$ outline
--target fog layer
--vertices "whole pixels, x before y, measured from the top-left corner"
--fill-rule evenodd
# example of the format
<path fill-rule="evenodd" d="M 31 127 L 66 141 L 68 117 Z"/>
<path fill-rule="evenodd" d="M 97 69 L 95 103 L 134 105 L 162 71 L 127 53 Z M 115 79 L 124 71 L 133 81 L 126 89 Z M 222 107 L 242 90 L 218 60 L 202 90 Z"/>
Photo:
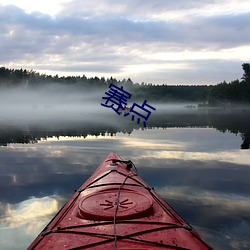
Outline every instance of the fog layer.
<path fill-rule="evenodd" d="M 32 89 L 25 88 L 3 89 L 0 92 L 0 119 L 2 122 L 7 120 L 18 121 L 39 121 L 44 120 L 77 119 L 81 118 L 82 119 L 87 115 L 97 113 L 104 113 L 109 111 L 101 106 L 102 97 L 104 93 L 96 91 L 88 91 L 60 85 L 53 85 L 48 87 Z"/>

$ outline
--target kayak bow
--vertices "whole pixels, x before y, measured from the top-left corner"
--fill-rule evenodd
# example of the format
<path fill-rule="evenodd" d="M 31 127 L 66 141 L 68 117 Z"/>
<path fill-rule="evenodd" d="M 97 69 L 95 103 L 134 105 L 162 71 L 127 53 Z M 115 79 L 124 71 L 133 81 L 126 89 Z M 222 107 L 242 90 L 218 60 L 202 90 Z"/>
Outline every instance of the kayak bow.
<path fill-rule="evenodd" d="M 174 211 L 172 207 L 168 204 L 150 187 L 132 169 L 134 166 L 131 161 L 125 161 L 115 153 L 110 153 L 91 176 L 74 194 L 71 198 L 37 237 L 28 249 L 101 249 L 149 249 L 212 249 L 189 224 Z"/>

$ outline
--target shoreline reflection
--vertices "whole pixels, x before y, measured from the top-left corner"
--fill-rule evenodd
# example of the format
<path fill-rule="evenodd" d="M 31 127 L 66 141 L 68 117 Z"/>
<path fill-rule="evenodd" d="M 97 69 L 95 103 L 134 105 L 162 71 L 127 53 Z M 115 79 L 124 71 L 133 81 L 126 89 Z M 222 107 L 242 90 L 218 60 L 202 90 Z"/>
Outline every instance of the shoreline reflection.
<path fill-rule="evenodd" d="M 140 128 L 133 130 L 129 135 L 123 132 L 117 132 L 115 136 L 88 136 L 84 138 L 70 137 L 66 134 L 59 141 L 56 137 L 46 140 L 40 140 L 35 144 L 18 144 L 12 143 L 5 147 L 0 147 L 0 190 L 0 239 L 2 249 L 25 249 L 64 203 L 73 193 L 91 174 L 110 151 L 115 151 L 125 159 L 133 161 L 137 168 L 140 176 L 162 196 L 188 222 L 198 228 L 199 232 L 217 249 L 250 249 L 250 215 L 249 217 L 250 203 L 249 197 L 250 191 L 249 181 L 250 177 L 250 155 L 248 150 L 240 150 L 241 136 L 227 131 L 221 132 L 213 128 L 207 127 L 179 127 L 163 128 L 159 127 L 145 130 Z M 65 132 L 59 131 L 62 135 Z"/>
<path fill-rule="evenodd" d="M 71 137 L 77 138 L 80 137 L 86 138 L 88 136 L 104 137 L 108 135 L 112 137 L 118 133 L 131 134 L 138 130 L 149 130 L 161 128 L 165 129 L 172 128 L 213 128 L 223 133 L 228 132 L 239 136 L 243 139 L 239 144 L 239 148 L 244 149 L 249 149 L 250 141 L 250 109 L 240 110 L 211 110 L 201 109 L 188 110 L 183 108 L 175 110 L 163 109 L 158 108 L 156 113 L 150 118 L 145 129 L 144 126 L 131 121 L 122 116 L 119 116 L 114 113 L 88 113 L 84 115 L 75 115 L 69 119 L 61 119 L 50 117 L 50 119 L 38 120 L 0 120 L 0 146 L 8 146 L 13 143 L 30 144 L 35 144 L 42 140 L 46 140 L 50 138 Z"/>

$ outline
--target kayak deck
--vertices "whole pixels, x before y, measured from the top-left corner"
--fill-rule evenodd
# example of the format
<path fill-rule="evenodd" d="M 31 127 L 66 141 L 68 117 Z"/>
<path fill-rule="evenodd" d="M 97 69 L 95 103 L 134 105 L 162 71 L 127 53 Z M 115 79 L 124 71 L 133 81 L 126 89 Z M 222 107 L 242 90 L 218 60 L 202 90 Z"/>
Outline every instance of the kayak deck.
<path fill-rule="evenodd" d="M 115 153 L 110 153 L 93 174 L 75 193 L 72 197 L 38 236 L 28 249 L 122 249 L 209 249 L 213 249 L 203 241 L 197 232 L 186 222 L 149 186 L 131 169 L 133 165 L 131 161 L 125 161 Z"/>

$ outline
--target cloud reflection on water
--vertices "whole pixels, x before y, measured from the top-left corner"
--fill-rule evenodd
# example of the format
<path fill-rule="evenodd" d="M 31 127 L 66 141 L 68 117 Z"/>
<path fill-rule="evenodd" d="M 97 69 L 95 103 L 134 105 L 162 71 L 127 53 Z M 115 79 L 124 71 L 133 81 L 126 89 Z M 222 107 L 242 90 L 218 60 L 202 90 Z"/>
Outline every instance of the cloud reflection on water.
<path fill-rule="evenodd" d="M 35 217 L 29 217 L 30 211 L 43 201 L 48 201 L 52 208 L 56 208 L 53 198 L 55 194 L 68 198 L 74 189 L 78 188 L 90 175 L 109 152 L 115 150 L 125 159 L 131 159 L 137 167 L 140 175 L 148 184 L 152 186 L 191 224 L 220 232 L 232 238 L 225 243 L 224 237 L 217 241 L 206 230 L 207 238 L 212 237 L 211 241 L 218 246 L 225 245 L 224 249 L 238 249 L 230 245 L 242 244 L 250 231 L 241 232 L 250 225 L 250 219 L 248 214 L 250 210 L 249 189 L 250 170 L 249 166 L 250 158 L 248 151 L 235 150 L 234 145 L 238 144 L 240 138 L 229 133 L 221 133 L 213 129 L 205 128 L 200 129 L 196 128 L 188 129 L 172 129 L 159 129 L 135 130 L 130 136 L 120 133 L 113 137 L 109 136 L 78 138 L 52 138 L 33 145 L 31 144 L 26 145 L 14 144 L 0 151 L 1 160 L 0 165 L 2 182 L 0 184 L 1 191 L 0 198 L 2 200 L 1 209 L 4 213 L 0 222 L 4 227 L 8 222 L 8 229 L 1 229 L 2 237 L 15 233 L 19 236 L 23 234 L 22 218 L 28 217 L 32 222 L 34 232 L 38 233 L 42 230 L 36 218 L 40 218 L 42 224 L 45 220 L 42 213 Z M 237 236 L 245 238 L 237 240 L 231 236 Z M 14 219 L 18 223 L 20 227 L 15 227 Z M 34 200 L 28 198 L 32 195 L 37 197 Z M 46 223 L 50 220 L 48 215 Z M 41 211 L 46 209 L 46 204 Z M 13 226 L 12 231 L 9 226 Z"/>
<path fill-rule="evenodd" d="M 50 216 L 57 212 L 59 208 L 57 199 L 54 197 L 49 197 L 37 198 L 33 197 L 20 203 L 13 205 L 15 204 L 8 204 L 5 210 L 5 214 L 4 218 L 0 219 L 0 223 L 4 223 L 10 227 L 18 227 L 24 224 L 34 224 L 37 219 L 38 222 L 42 220 L 42 218 Z M 27 227 L 25 231 L 27 233 L 32 234 L 32 231 L 29 231 L 29 227 Z"/>
<path fill-rule="evenodd" d="M 246 165 L 246 167 L 249 167 L 250 157 L 249 153 L 247 151 L 233 150 L 229 152 L 227 151 L 220 151 L 219 153 L 209 152 L 211 153 L 203 152 L 192 152 L 168 151 L 154 152 L 152 156 L 150 157 L 161 159 L 178 159 L 189 160 L 210 161 L 216 161 L 232 163 L 237 164 Z"/>
<path fill-rule="evenodd" d="M 27 247 L 30 243 L 45 226 L 48 222 L 60 208 L 62 199 L 59 197 L 53 196 L 47 197 L 37 198 L 33 197 L 23 201 L 17 204 L 5 204 L 5 208 L 4 213 L 0 218 L 0 240 L 2 249 L 22 249 L 26 245 Z"/>

